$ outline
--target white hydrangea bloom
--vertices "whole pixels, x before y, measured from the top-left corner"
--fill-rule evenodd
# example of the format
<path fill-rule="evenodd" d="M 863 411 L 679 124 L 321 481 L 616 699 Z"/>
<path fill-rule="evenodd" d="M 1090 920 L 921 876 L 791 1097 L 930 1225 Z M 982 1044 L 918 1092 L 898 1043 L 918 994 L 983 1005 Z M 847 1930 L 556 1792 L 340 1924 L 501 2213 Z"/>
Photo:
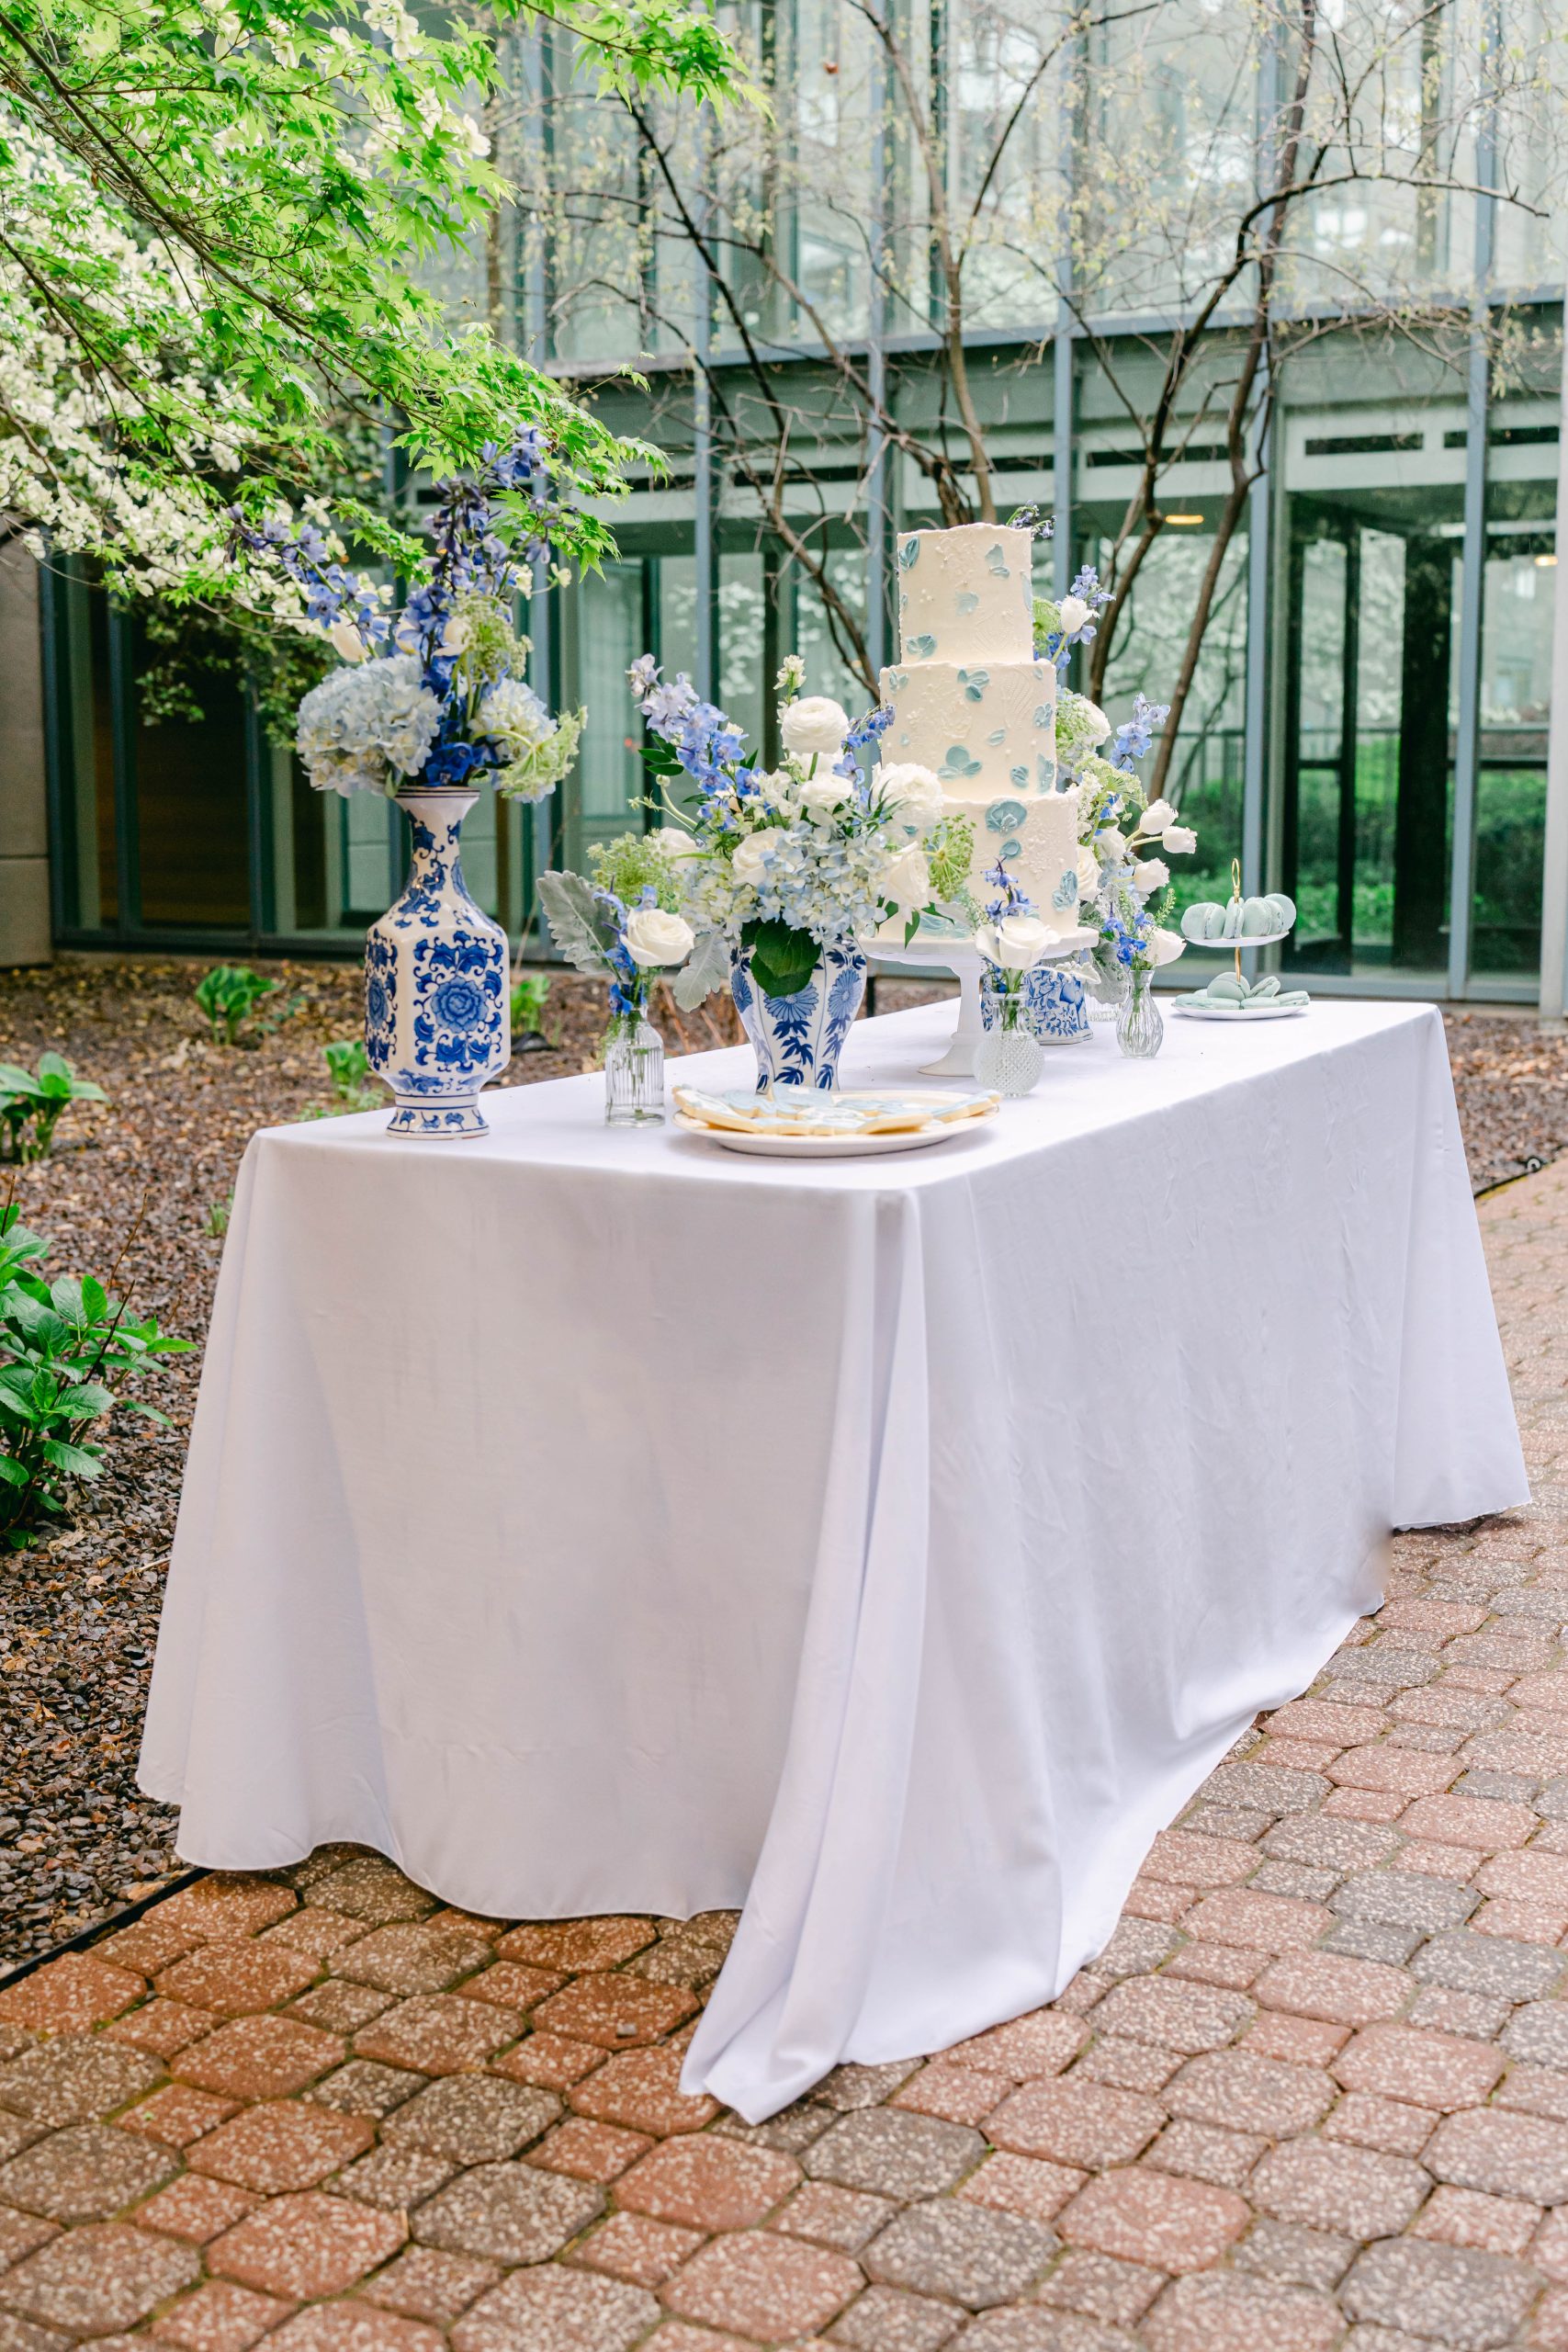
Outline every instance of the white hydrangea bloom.
<path fill-rule="evenodd" d="M 440 707 L 434 695 L 421 684 L 421 662 L 412 655 L 396 655 L 334 671 L 301 700 L 296 743 L 312 786 L 319 790 L 334 789 L 345 796 L 356 789 L 389 791 L 423 768 L 440 724 Z"/>

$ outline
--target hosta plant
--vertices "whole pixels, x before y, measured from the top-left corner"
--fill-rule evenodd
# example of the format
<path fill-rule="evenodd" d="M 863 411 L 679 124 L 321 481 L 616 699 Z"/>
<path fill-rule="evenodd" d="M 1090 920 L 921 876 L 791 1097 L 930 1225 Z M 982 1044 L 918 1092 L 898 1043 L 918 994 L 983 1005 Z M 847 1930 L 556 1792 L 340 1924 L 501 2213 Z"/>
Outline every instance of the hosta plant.
<path fill-rule="evenodd" d="M 0 1063 L 0 1117 L 5 1132 L 0 1155 L 15 1163 L 27 1163 L 45 1158 L 51 1148 L 55 1127 L 62 1114 L 74 1102 L 106 1102 L 104 1091 L 93 1081 L 77 1079 L 71 1063 L 59 1054 L 48 1050 L 40 1056 L 36 1072 L 7 1063 Z"/>
<path fill-rule="evenodd" d="M 134 1410 L 162 1426 L 164 1416 L 121 1393 L 157 1356 L 187 1351 L 191 1343 L 161 1331 L 154 1318 L 137 1319 L 94 1277 L 46 1277 L 40 1270 L 49 1244 L 22 1226 L 14 1203 L 0 1209 L 0 1545 L 19 1550 L 41 1523 L 64 1513 L 73 1484 L 100 1476 L 105 1447 L 94 1435 L 116 1408 Z"/>

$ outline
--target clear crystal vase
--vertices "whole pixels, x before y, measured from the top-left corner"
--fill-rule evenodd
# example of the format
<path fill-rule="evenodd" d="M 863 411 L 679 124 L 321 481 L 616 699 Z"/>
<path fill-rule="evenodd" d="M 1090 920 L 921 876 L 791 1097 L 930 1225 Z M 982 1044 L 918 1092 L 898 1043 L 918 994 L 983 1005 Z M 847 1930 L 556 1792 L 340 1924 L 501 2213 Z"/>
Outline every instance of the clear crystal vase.
<path fill-rule="evenodd" d="M 1028 1008 L 1022 988 L 1010 989 L 990 967 L 982 974 L 982 1015 L 986 1031 L 976 1050 L 975 1074 L 977 1083 L 1008 1097 L 1020 1097 L 1031 1091 L 1044 1071 L 1044 1048 L 1028 1025 Z"/>
<path fill-rule="evenodd" d="M 1116 1034 L 1121 1053 L 1131 1057 L 1149 1058 L 1158 1055 L 1164 1040 L 1164 1022 L 1155 996 L 1151 971 L 1134 971 L 1128 992 L 1118 1010 Z"/>
<path fill-rule="evenodd" d="M 664 1054 L 661 1036 L 646 1018 L 646 1006 L 633 1012 L 613 1013 L 604 1046 L 605 1118 L 611 1125 L 636 1125 L 662 1123 L 665 1117 Z"/>

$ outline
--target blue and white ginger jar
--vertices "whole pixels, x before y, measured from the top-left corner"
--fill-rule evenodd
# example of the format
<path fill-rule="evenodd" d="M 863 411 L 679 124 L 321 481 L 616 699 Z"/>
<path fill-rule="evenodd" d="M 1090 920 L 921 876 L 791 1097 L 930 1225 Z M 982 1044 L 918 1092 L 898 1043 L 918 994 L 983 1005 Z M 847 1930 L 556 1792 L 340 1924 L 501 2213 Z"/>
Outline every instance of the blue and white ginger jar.
<path fill-rule="evenodd" d="M 1076 968 L 1041 963 L 1029 971 L 1026 987 L 1026 1021 L 1033 1035 L 1045 1046 L 1089 1040 L 1092 1034 L 1084 979 Z"/>
<path fill-rule="evenodd" d="M 828 1090 L 837 1088 L 840 1052 L 863 1000 L 867 974 L 866 958 L 852 940 L 825 947 L 805 988 L 787 997 L 768 997 L 753 979 L 749 952 L 738 948 L 731 956 L 731 994 L 758 1062 L 757 1091 L 785 1083 Z"/>
<path fill-rule="evenodd" d="M 411 820 L 412 871 L 401 897 L 368 931 L 366 961 L 366 1040 L 368 1066 L 394 1092 L 391 1133 L 439 1138 L 483 1134 L 488 1126 L 479 1106 L 479 1091 L 507 1067 L 511 1051 L 506 933 L 471 899 L 463 880 L 458 852 L 461 823 L 479 796 L 463 790 L 408 788 L 395 796 Z"/>

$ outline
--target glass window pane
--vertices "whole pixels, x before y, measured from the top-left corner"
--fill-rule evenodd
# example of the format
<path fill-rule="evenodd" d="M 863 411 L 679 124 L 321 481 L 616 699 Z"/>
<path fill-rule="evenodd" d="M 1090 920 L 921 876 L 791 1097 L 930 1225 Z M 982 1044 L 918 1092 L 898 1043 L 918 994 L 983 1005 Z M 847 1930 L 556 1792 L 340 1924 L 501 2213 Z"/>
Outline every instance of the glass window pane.
<path fill-rule="evenodd" d="M 243 928 L 251 920 L 246 799 L 246 712 L 241 689 L 231 678 L 197 669 L 190 681 L 201 715 L 198 719 L 171 718 L 133 728 L 141 919 L 144 924 Z M 146 656 L 140 616 L 129 622 L 138 667 Z"/>

